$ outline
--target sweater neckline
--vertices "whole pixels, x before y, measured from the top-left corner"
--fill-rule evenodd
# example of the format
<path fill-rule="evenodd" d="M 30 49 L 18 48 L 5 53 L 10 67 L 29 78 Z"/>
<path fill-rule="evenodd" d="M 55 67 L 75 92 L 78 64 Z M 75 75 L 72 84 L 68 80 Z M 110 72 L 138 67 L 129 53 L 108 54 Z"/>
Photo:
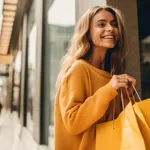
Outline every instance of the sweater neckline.
<path fill-rule="evenodd" d="M 112 77 L 111 73 L 108 72 L 101 69 L 99 69 L 89 63 L 83 59 L 80 59 L 80 61 L 81 61 L 94 70 L 102 75 L 107 77 L 110 78 Z"/>

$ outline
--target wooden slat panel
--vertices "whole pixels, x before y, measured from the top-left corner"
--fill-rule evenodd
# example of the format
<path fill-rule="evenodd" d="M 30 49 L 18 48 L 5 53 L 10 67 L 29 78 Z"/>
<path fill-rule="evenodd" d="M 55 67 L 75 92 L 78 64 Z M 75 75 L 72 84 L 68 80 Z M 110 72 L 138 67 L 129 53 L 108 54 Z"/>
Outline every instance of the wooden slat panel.
<path fill-rule="evenodd" d="M 3 26 L 2 29 L 2 31 L 7 32 L 12 32 L 12 27 L 7 27 Z"/>
<path fill-rule="evenodd" d="M 12 27 L 13 25 L 13 23 L 11 22 L 3 22 L 3 26 Z"/>
<path fill-rule="evenodd" d="M 6 4 L 4 4 L 3 10 L 16 11 L 17 7 L 16 5 Z"/>
<path fill-rule="evenodd" d="M 1 38 L 0 43 L 1 45 L 2 43 L 5 44 L 9 44 L 11 42 L 8 40 L 2 40 Z"/>
<path fill-rule="evenodd" d="M 6 46 L 0 45 L 0 50 L 3 49 L 8 49 L 8 47 L 9 45 Z"/>
<path fill-rule="evenodd" d="M 6 50 L 4 51 L 0 51 L 0 55 L 7 55 L 8 53 L 8 51 Z"/>
<path fill-rule="evenodd" d="M 8 51 L 8 47 L 0 47 L 0 52 L 4 51 L 7 52 Z"/>
<path fill-rule="evenodd" d="M 0 47 L 0 53 L 5 53 L 5 55 L 8 51 L 9 50 L 5 48 L 1 49 Z"/>
<path fill-rule="evenodd" d="M 0 52 L 5 52 L 9 50 L 6 48 L 0 48 Z"/>
<path fill-rule="evenodd" d="M 2 48 L 4 49 L 0 48 L 0 53 L 4 52 L 8 52 L 8 49 L 4 48 Z"/>
<path fill-rule="evenodd" d="M 14 17 L 11 17 L 5 16 L 3 19 L 4 22 L 14 22 Z"/>
<path fill-rule="evenodd" d="M 7 50 L 3 49 L 1 51 L 0 49 L 0 53 L 3 54 L 7 54 L 8 50 L 6 49 Z"/>
<path fill-rule="evenodd" d="M 1 35 L 4 36 L 2 35 L 7 36 L 11 36 L 11 33 L 13 32 L 3 32 L 2 30 Z"/>
<path fill-rule="evenodd" d="M 14 20 L 16 13 L 17 6 L 18 0 L 4 0 L 3 13 L 3 18 L 2 27 L 0 35 L 0 64 L 8 65 L 13 62 L 12 61 L 13 56 L 12 55 L 8 55 L 8 50 L 10 42 L 12 32 L 13 28 Z"/>
<path fill-rule="evenodd" d="M 0 47 L 3 46 L 4 47 L 8 47 L 10 45 L 8 44 L 0 43 Z"/>
<path fill-rule="evenodd" d="M 10 41 L 10 38 L 12 37 L 8 36 L 3 36 L 5 35 L 1 36 L 1 40 L 6 40 Z"/>
<path fill-rule="evenodd" d="M 7 49 L 9 45 L 0 45 L 0 50 L 3 49 Z"/>
<path fill-rule="evenodd" d="M 4 49 L 5 48 L 2 49 L 1 47 L 0 51 L 4 50 L 8 50 L 6 48 Z"/>
<path fill-rule="evenodd" d="M 13 60 L 13 56 L 11 55 L 6 55 L 8 56 L 2 55 L 0 55 L 0 64 L 4 64 L 7 65 L 11 64 L 12 60 Z"/>
<path fill-rule="evenodd" d="M 0 51 L 0 55 L 8 56 L 6 55 L 8 55 L 7 51 L 3 52 Z"/>
<path fill-rule="evenodd" d="M 4 3 L 13 4 L 17 4 L 18 2 L 18 0 L 4 0 Z"/>
<path fill-rule="evenodd" d="M 7 53 L 8 49 L 6 48 L 0 48 L 0 52 L 5 52 L 6 51 Z"/>
<path fill-rule="evenodd" d="M 10 11 L 5 11 L 4 9 L 3 14 L 5 16 L 10 16 L 15 17 L 16 12 Z"/>

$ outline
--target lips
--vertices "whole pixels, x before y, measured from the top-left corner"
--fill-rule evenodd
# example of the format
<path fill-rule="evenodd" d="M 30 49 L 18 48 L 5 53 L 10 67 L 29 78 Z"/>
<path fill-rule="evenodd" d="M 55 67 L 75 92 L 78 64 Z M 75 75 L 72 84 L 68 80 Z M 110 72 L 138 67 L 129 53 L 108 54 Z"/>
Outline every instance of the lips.
<path fill-rule="evenodd" d="M 107 36 L 102 36 L 103 39 L 108 39 L 115 40 L 115 36 L 109 35 Z"/>

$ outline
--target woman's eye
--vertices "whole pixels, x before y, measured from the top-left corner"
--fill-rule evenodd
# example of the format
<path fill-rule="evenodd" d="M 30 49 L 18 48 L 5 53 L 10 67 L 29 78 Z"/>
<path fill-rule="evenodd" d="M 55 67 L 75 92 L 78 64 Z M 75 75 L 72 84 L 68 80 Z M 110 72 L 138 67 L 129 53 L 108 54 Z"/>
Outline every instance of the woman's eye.
<path fill-rule="evenodd" d="M 112 23 L 112 26 L 116 28 L 118 28 L 118 27 L 117 23 Z"/>
<path fill-rule="evenodd" d="M 99 23 L 98 26 L 101 27 L 105 27 L 106 24 L 104 23 Z"/>

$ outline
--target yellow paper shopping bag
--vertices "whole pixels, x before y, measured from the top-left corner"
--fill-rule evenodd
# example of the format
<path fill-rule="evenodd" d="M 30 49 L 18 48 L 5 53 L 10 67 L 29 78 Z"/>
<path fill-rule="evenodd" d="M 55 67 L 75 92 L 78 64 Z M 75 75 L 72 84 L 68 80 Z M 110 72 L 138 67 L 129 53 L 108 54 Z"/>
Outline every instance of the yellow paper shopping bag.
<path fill-rule="evenodd" d="M 150 99 L 145 100 L 140 102 L 135 102 L 135 104 L 133 106 L 136 116 L 139 127 L 144 140 L 146 146 L 146 150 L 150 150 Z"/>
<path fill-rule="evenodd" d="M 141 99 L 137 91 L 133 85 L 132 83 L 132 86 L 134 90 L 136 95 L 135 95 L 134 97 L 133 95 L 134 106 L 133 104 L 134 111 L 136 115 L 137 121 L 142 135 L 146 146 L 146 150 L 150 150 L 150 98 L 145 100 L 141 100 Z M 135 96 L 138 98 L 140 102 L 136 102 L 136 101 Z"/>
<path fill-rule="evenodd" d="M 127 106 L 125 108 L 115 120 L 98 124 L 96 126 L 96 150 L 146 150 L 145 143 L 138 124 L 131 102 L 129 102 Z M 114 126 L 113 128 L 113 124 L 114 122 Z"/>

